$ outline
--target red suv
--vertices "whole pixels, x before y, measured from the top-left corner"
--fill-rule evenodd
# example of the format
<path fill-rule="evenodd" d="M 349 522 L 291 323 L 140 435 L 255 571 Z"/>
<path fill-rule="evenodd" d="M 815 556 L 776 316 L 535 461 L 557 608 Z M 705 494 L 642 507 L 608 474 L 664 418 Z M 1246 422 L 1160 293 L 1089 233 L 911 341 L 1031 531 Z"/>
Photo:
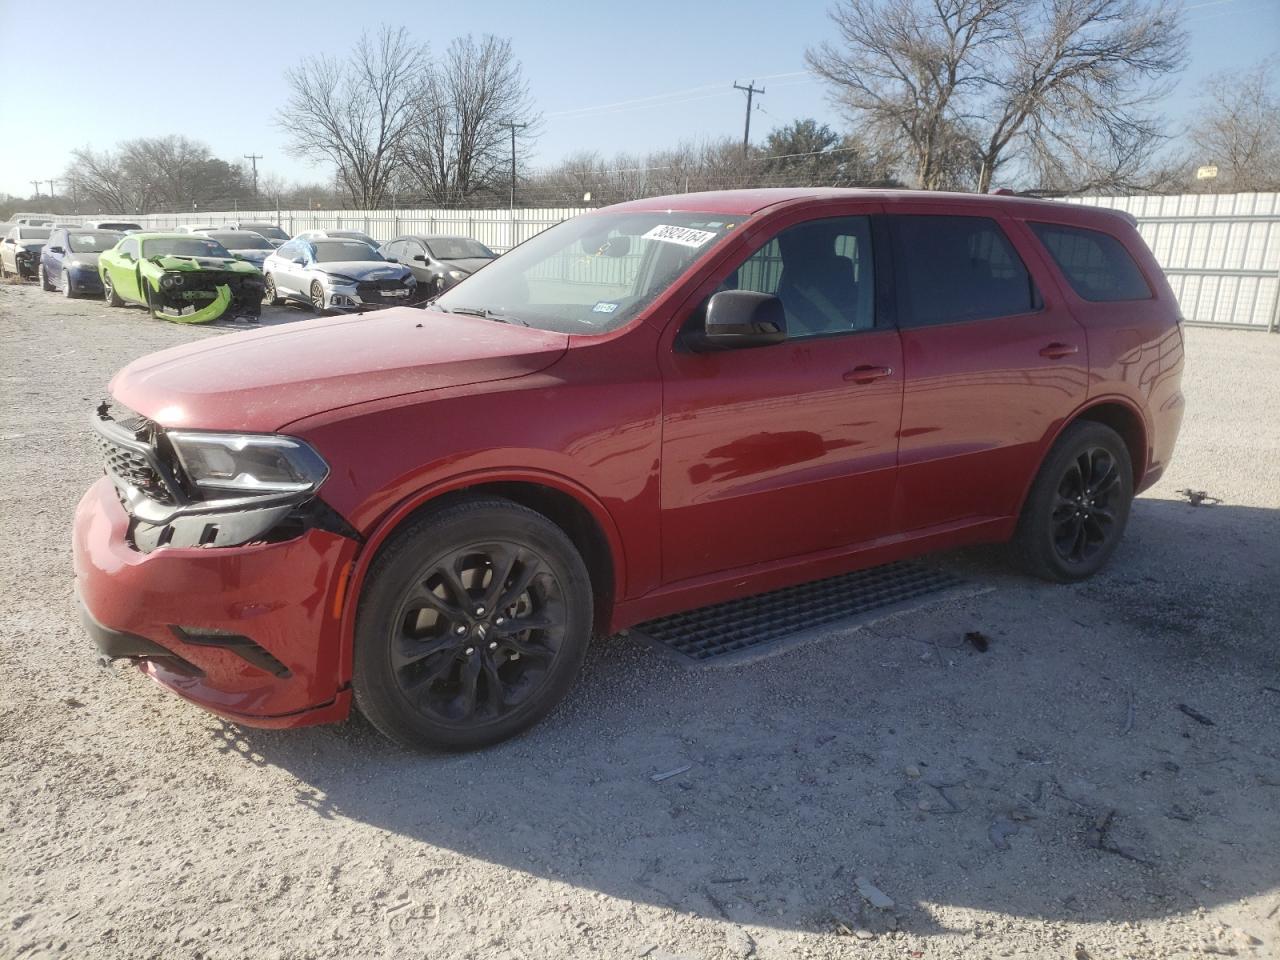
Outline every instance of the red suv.
<path fill-rule="evenodd" d="M 570 220 L 540 234 L 453 287 L 427 307 L 322 319 L 193 343 L 140 359 L 119 373 L 93 419 L 107 471 L 80 502 L 75 523 L 75 567 L 87 627 L 106 656 L 130 658 L 172 691 L 239 723 L 283 727 L 343 719 L 354 702 L 382 732 L 407 745 L 464 748 L 492 743 L 536 723 L 570 690 L 590 639 L 665 614 L 943 548 L 1011 539 L 1026 570 L 1062 582 L 1094 574 L 1118 545 L 1134 493 L 1154 483 L 1169 462 L 1182 415 L 1182 338 L 1174 295 L 1128 217 L 1102 209 L 1015 198 L 879 191 L 757 190 L 686 195 L 629 202 Z"/>

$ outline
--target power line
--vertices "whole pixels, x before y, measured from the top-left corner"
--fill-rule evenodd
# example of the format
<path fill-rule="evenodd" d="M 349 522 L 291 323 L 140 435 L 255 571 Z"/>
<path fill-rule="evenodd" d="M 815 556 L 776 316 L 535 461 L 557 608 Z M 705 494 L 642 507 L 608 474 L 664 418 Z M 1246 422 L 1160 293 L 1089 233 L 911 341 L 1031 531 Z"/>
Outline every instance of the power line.
<path fill-rule="evenodd" d="M 544 114 L 545 119 L 567 117 L 600 112 L 621 112 L 626 109 L 639 109 L 651 106 L 666 105 L 663 101 L 713 91 L 709 96 L 725 96 L 724 80 L 716 83 L 703 85 L 605 104 L 565 109 Z M 756 79 L 764 80 L 794 78 L 804 78 L 803 83 L 815 78 L 807 69 L 763 76 Z M 696 100 L 709 98 L 702 96 L 690 98 Z"/>
<path fill-rule="evenodd" d="M 756 88 L 754 85 L 754 79 L 747 86 L 743 86 L 735 82 L 733 88 L 745 92 L 747 96 L 746 105 L 746 114 L 743 143 L 743 152 L 745 156 L 749 148 L 749 136 L 753 95 L 757 93 L 762 95 L 766 92 L 764 87 Z"/>

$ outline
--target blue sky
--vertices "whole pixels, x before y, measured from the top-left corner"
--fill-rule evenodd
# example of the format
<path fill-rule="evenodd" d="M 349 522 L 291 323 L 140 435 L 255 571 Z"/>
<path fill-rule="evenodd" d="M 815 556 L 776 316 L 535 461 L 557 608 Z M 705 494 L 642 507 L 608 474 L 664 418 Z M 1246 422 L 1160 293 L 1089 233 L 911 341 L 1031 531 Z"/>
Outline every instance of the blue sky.
<path fill-rule="evenodd" d="M 56 5 L 0 0 L 0 67 L 6 92 L 0 99 L 0 190 L 26 196 L 32 179 L 58 178 L 75 146 L 107 147 L 129 137 L 181 133 L 207 142 L 218 156 L 233 161 L 248 153 L 262 154 L 259 171 L 305 180 L 324 180 L 327 170 L 288 157 L 272 119 L 284 99 L 283 69 L 315 51 L 345 52 L 362 26 L 403 25 L 441 51 L 456 34 L 490 32 L 510 37 L 545 120 L 534 161 L 545 166 L 578 149 L 645 151 L 686 139 L 741 135 L 745 97 L 730 84 L 755 78 L 767 91 L 752 121 L 753 138 L 797 117 L 812 116 L 839 123 L 820 83 L 803 73 L 805 46 L 831 35 L 826 0 L 647 0 L 643 3 L 488 0 L 476 3 L 384 2 L 209 3 L 150 5 L 72 0 Z M 1164 111 L 1174 118 L 1187 116 L 1199 82 L 1210 72 L 1247 66 L 1280 50 L 1280 0 L 1189 0 L 1186 12 L 1192 39 L 1188 67 Z M 136 19 L 120 12 L 138 9 Z"/>

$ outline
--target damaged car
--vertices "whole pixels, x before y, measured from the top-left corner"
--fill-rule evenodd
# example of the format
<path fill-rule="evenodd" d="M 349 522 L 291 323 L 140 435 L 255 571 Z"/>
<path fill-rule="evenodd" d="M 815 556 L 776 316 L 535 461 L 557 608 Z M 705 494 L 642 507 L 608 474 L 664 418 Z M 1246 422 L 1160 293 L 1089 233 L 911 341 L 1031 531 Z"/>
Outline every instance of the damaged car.
<path fill-rule="evenodd" d="M 122 232 L 81 228 L 55 228 L 41 253 L 39 267 L 39 280 L 42 289 L 50 292 L 59 290 L 68 298 L 86 295 L 101 295 L 102 285 L 98 270 L 99 254 L 117 244 L 123 236 Z"/>
<path fill-rule="evenodd" d="M 318 312 L 337 311 L 355 311 L 388 306 L 400 306 L 418 301 L 418 283 L 409 268 L 387 260 L 372 247 L 362 241 L 353 239 L 308 239 L 294 238 L 268 256 L 263 266 L 267 302 L 276 305 L 291 301 L 309 304 Z"/>
<path fill-rule="evenodd" d="M 251 264 L 236 257 L 221 244 L 207 237 L 184 234 L 143 233 L 129 235 L 99 257 L 99 271 L 105 300 L 111 307 L 134 303 L 146 306 L 155 317 L 182 323 L 205 323 L 224 316 L 256 320 L 260 313 L 264 287 L 262 273 Z"/>
<path fill-rule="evenodd" d="M 51 231 L 48 226 L 30 226 L 19 223 L 10 228 L 0 245 L 0 280 L 14 274 L 21 279 L 32 279 L 36 277 L 42 249 L 47 241 Z"/>

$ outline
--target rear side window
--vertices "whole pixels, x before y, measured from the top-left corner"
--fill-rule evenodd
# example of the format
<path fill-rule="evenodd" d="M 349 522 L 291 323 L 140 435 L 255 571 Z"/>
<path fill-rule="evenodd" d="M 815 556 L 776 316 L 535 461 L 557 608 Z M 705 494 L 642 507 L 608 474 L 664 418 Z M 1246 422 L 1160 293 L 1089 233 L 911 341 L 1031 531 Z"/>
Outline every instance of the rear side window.
<path fill-rule="evenodd" d="M 1153 295 L 1139 269 L 1126 249 L 1117 239 L 1103 232 L 1064 225 L 1033 222 L 1029 225 L 1043 243 L 1077 295 L 1086 300 L 1101 302 L 1148 299 Z"/>
<path fill-rule="evenodd" d="M 896 283 L 900 326 L 922 326 L 996 318 L 1026 313 L 1039 309 L 1042 303 L 1027 269 L 1000 226 L 993 219 L 967 216 L 897 215 L 888 217 L 894 238 Z"/>

